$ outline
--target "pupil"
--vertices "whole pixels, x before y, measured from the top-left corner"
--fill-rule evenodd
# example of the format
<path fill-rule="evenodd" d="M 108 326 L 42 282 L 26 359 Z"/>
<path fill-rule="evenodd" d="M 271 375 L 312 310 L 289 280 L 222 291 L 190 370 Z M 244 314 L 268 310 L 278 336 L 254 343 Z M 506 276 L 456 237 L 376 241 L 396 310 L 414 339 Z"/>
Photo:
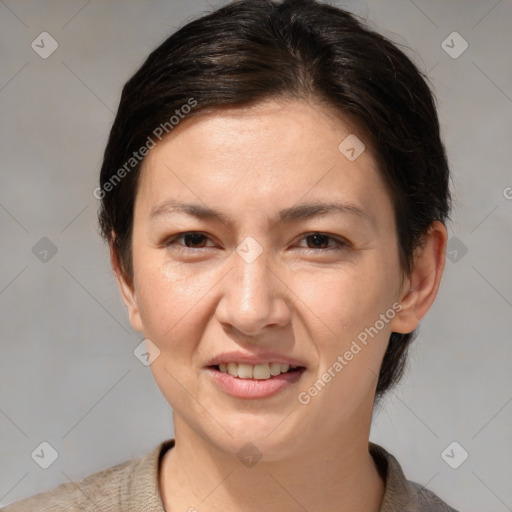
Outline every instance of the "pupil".
<path fill-rule="evenodd" d="M 187 247 L 189 247 L 192 245 L 197 245 L 201 244 L 201 241 L 204 237 L 204 235 L 198 234 L 189 234 L 185 235 L 185 242 Z"/>
<path fill-rule="evenodd" d="M 327 239 L 326 235 L 316 234 L 313 235 L 310 235 L 310 239 L 314 240 L 313 244 L 314 242 L 315 247 L 318 247 L 318 245 L 323 245 L 326 243 Z"/>

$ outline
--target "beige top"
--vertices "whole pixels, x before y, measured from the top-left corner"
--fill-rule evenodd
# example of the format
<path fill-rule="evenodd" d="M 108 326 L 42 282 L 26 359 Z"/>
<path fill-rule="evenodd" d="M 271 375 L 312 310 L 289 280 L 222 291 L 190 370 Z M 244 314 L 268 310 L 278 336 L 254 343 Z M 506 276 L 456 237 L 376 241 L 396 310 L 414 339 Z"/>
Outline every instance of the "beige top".
<path fill-rule="evenodd" d="M 161 460 L 166 451 L 174 446 L 174 438 L 159 444 L 153 451 L 141 458 L 128 461 L 93 474 L 80 481 L 63 483 L 53 490 L 41 493 L 4 507 L 1 512 L 71 512 L 76 511 L 85 512 L 165 512 L 159 490 L 158 479 Z M 369 449 L 385 482 L 385 492 L 380 512 L 457 512 L 432 493 L 416 483 L 407 480 L 396 458 L 380 446 L 370 442 Z"/>

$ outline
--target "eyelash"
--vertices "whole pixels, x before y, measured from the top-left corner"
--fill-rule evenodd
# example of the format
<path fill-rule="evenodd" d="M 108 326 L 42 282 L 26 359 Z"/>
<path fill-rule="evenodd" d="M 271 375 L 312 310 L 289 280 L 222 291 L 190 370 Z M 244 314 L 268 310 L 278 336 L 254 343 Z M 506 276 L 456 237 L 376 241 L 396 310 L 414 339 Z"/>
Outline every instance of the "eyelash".
<path fill-rule="evenodd" d="M 321 232 L 312 232 L 302 236 L 302 240 L 309 237 L 316 236 L 326 237 L 328 241 L 334 241 L 335 245 L 325 248 L 317 248 L 301 247 L 304 249 L 315 252 L 322 251 L 322 252 L 339 251 L 352 246 L 347 240 L 336 238 Z M 199 235 L 208 239 L 210 238 L 204 233 L 195 231 L 188 232 L 182 232 L 166 240 L 163 244 L 166 248 L 176 244 L 178 240 L 188 235 Z M 197 248 L 189 247 L 181 244 L 177 244 L 180 247 L 179 250 L 189 250 L 196 251 L 202 249 L 207 249 L 212 247 L 201 247 Z"/>

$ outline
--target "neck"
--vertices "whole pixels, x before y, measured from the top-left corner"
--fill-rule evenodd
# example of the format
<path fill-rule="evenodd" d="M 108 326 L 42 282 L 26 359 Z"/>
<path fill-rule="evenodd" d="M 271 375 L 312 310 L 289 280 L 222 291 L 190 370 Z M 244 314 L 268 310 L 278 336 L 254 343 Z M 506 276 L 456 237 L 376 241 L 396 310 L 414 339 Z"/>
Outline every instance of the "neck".
<path fill-rule="evenodd" d="M 253 465 L 245 465 L 236 457 L 220 449 L 190 429 L 180 417 L 175 415 L 175 446 L 164 455 L 160 476 L 160 487 L 166 512 L 185 511 L 237 512 L 241 510 L 252 512 L 264 510 L 268 512 L 319 510 L 326 512 L 343 512 L 354 511 L 379 512 L 382 501 L 385 485 L 368 450 L 368 444 L 371 415 L 366 429 L 347 429 L 349 433 L 339 432 L 331 439 L 318 439 L 314 436 L 306 442 L 297 439 L 297 452 L 293 456 L 275 461 L 260 461 Z"/>

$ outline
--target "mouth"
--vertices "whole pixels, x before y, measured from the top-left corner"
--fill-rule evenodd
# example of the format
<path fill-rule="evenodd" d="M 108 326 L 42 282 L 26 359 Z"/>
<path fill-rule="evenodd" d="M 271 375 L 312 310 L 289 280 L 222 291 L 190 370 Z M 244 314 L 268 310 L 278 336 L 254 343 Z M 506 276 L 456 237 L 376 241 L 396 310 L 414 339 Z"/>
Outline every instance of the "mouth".
<path fill-rule="evenodd" d="M 292 366 L 288 364 L 278 363 L 266 363 L 254 365 L 243 363 L 231 363 L 221 363 L 206 367 L 207 371 L 219 388 L 224 392 L 234 397 L 244 399 L 251 399 L 266 398 L 293 386 L 300 380 L 306 368 L 302 366 Z"/>
<path fill-rule="evenodd" d="M 210 368 L 237 378 L 245 379 L 266 380 L 276 377 L 282 374 L 295 372 L 306 369 L 303 366 L 293 366 L 289 364 L 285 364 L 276 362 L 259 364 L 255 365 L 244 363 L 239 363 L 231 362 L 229 363 L 221 363 L 217 365 L 213 365 L 208 368 Z"/>

